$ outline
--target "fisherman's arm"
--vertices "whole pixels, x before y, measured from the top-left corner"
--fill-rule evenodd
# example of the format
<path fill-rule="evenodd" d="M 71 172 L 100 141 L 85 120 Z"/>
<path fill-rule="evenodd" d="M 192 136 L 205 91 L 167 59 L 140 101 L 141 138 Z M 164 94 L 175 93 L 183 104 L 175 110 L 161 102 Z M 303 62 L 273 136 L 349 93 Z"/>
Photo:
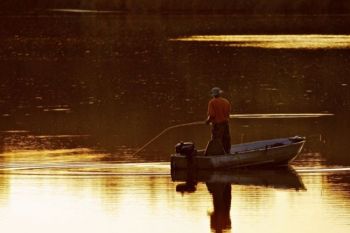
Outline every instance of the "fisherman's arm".
<path fill-rule="evenodd" d="M 214 119 L 215 118 L 215 114 L 212 102 L 209 102 L 208 107 L 207 118 L 205 122 L 206 124 L 210 124 Z"/>
<path fill-rule="evenodd" d="M 205 121 L 205 124 L 210 124 L 212 122 L 213 118 L 209 115 Z"/>

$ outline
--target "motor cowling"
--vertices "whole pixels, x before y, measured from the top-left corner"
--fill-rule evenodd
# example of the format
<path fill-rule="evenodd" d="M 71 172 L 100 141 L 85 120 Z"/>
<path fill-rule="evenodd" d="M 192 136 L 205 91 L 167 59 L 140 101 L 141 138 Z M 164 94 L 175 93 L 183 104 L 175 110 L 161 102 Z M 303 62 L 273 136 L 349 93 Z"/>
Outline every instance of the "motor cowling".
<path fill-rule="evenodd" d="M 195 146 L 193 142 L 180 142 L 175 145 L 175 149 L 176 153 L 190 157 L 195 156 L 196 152 Z"/>
<path fill-rule="evenodd" d="M 302 142 L 300 141 L 305 141 L 305 137 L 297 136 L 293 136 L 295 137 L 290 137 L 289 140 L 293 143 Z"/>

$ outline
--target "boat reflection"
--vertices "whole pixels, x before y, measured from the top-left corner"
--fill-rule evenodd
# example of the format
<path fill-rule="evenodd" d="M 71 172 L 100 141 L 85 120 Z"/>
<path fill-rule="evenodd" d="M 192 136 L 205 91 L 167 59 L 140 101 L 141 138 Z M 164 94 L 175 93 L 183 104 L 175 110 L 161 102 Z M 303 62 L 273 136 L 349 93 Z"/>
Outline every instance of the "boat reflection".
<path fill-rule="evenodd" d="M 224 170 L 218 170 L 214 171 L 206 170 L 177 170 L 173 169 L 171 172 L 172 181 L 181 181 L 186 182 L 187 185 L 194 184 L 199 182 L 212 183 L 227 183 L 241 185 L 249 185 L 262 186 L 283 189 L 287 189 L 304 190 L 306 189 L 300 177 L 297 173 L 292 167 L 288 166 L 288 167 L 279 168 L 275 169 L 246 169 Z"/>
<path fill-rule="evenodd" d="M 306 189 L 301 179 L 295 170 L 291 167 L 285 167 L 287 168 L 254 170 L 250 169 L 238 169 L 231 171 L 224 171 L 174 170 L 171 171 L 172 180 L 176 182 L 182 182 L 176 186 L 176 191 L 182 193 L 182 194 L 195 192 L 197 184 L 201 182 L 205 183 L 209 192 L 212 196 L 213 204 L 213 210 L 210 214 L 210 225 L 212 230 L 216 232 L 222 232 L 231 229 L 231 220 L 230 216 L 231 202 L 231 190 L 232 184 L 239 185 L 250 185 L 267 187 L 279 189 L 293 189 L 297 191 Z"/>

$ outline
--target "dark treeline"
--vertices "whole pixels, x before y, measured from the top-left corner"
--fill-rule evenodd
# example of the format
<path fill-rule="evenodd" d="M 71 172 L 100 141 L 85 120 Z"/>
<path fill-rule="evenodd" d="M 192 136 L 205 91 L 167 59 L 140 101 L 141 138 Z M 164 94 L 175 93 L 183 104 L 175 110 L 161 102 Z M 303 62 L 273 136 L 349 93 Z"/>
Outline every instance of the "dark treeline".
<path fill-rule="evenodd" d="M 346 14 L 350 13 L 350 0 L 296 0 L 292 1 L 288 0 L 203 0 L 49 0 L 6 0 L 0 2 L 0 12 L 24 12 L 36 10 L 41 10 L 58 8 L 75 9 L 100 10 L 108 10 L 128 12 L 171 12 L 194 13 L 220 13 L 243 14 Z"/>

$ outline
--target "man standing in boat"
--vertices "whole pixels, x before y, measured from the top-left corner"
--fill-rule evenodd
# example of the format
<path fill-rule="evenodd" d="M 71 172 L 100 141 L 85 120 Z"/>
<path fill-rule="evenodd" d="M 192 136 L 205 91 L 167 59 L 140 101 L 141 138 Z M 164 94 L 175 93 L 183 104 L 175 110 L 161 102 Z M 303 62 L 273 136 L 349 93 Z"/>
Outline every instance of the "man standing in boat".
<path fill-rule="evenodd" d="M 211 95 L 213 98 L 209 101 L 208 106 L 208 110 L 207 114 L 208 116 L 206 120 L 206 124 L 212 123 L 212 127 L 211 131 L 212 135 L 212 141 L 208 145 L 207 149 L 207 153 L 212 154 L 208 151 L 211 143 L 214 144 L 219 143 L 223 148 L 225 153 L 230 153 L 231 144 L 231 140 L 229 126 L 229 122 L 231 107 L 231 105 L 229 101 L 221 96 L 223 92 L 219 87 L 215 87 L 211 89 Z M 219 153 L 214 152 L 215 155 Z M 212 146 L 213 148 L 216 146 Z"/>

